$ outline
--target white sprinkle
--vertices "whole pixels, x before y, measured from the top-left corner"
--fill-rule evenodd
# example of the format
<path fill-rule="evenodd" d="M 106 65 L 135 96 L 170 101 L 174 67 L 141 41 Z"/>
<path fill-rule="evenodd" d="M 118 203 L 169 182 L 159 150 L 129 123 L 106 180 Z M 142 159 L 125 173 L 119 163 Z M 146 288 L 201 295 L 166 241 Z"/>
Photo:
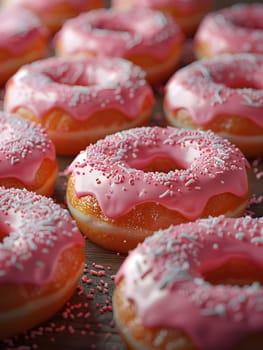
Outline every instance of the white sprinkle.
<path fill-rule="evenodd" d="M 242 232 L 237 233 L 235 234 L 235 238 L 239 240 L 243 240 L 245 238 L 245 234 Z"/>
<path fill-rule="evenodd" d="M 185 184 L 186 187 L 190 186 L 191 184 L 195 182 L 195 180 L 193 179 L 189 179 Z"/>
<path fill-rule="evenodd" d="M 161 194 L 160 193 L 159 198 L 163 198 L 169 195 L 170 191 L 169 189 L 167 190 Z"/>
<path fill-rule="evenodd" d="M 251 239 L 251 243 L 263 243 L 263 237 L 257 236 L 259 237 L 254 237 Z"/>

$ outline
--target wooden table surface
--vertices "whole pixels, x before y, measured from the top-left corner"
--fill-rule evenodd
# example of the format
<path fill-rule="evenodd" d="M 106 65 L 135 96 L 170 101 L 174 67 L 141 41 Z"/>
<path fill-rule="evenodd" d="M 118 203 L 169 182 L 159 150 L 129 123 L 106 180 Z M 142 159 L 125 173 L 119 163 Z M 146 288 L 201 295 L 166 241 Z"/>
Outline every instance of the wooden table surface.
<path fill-rule="evenodd" d="M 113 278 L 117 270 L 125 256 L 99 248 L 86 239 L 86 264 L 82 279 L 75 294 L 65 307 L 55 315 L 50 320 L 28 332 L 19 336 L 0 342 L 0 349 L 7 350 L 11 349 L 24 350 L 36 349 L 41 350 L 86 350 L 90 349 L 109 350 L 125 350 L 126 348 L 119 337 L 112 321 L 113 315 L 111 305 L 111 301 L 114 288 Z M 251 189 L 251 199 L 247 209 L 247 214 L 254 216 L 263 216 L 263 159 L 250 159 L 251 167 L 249 171 L 249 177 Z M 59 202 L 64 203 L 64 198 L 66 182 L 65 177 L 58 177 L 54 198 Z M 59 161 L 61 170 L 65 169 L 67 165 L 71 162 L 72 158 L 68 157 L 60 157 Z"/>
<path fill-rule="evenodd" d="M 86 264 L 82 279 L 74 295 L 64 308 L 55 315 L 50 320 L 26 333 L 16 337 L 3 340 L 0 344 L 0 349 L 3 350 L 15 349 L 20 350 L 28 350 L 32 349 L 43 350 L 86 350 L 90 349 L 105 350 L 126 350 L 125 346 L 122 342 L 117 333 L 112 320 L 113 316 L 111 305 L 111 301 L 114 288 L 113 278 L 124 257 L 116 253 L 105 250 L 98 247 L 87 240 L 85 249 L 86 253 Z M 250 159 L 251 167 L 249 171 L 249 176 L 251 188 L 251 200 L 247 210 L 247 214 L 255 216 L 263 216 L 263 159 Z M 63 202 L 64 198 L 66 179 L 59 176 L 57 183 L 56 189 L 54 197 L 60 202 Z M 60 158 L 61 171 L 70 163 L 71 158 Z"/>
<path fill-rule="evenodd" d="M 124 256 L 100 248 L 86 240 L 86 265 L 79 285 L 74 295 L 71 299 L 53 318 L 37 327 L 21 335 L 0 341 L 0 350 L 7 350 L 11 349 L 24 350 L 36 349 L 41 350 L 86 350 L 90 349 L 109 350 L 125 350 L 126 348 L 120 339 L 114 327 L 112 308 L 112 296 L 114 288 L 114 276 L 124 258 Z M 251 189 L 251 199 L 247 209 L 248 214 L 254 216 L 263 216 L 263 159 L 250 159 L 251 167 L 249 171 L 249 177 Z M 61 203 L 64 203 L 66 179 L 59 175 L 54 195 L 55 200 Z M 72 158 L 68 157 L 60 157 L 59 162 L 61 172 L 71 162 Z M 156 117 L 160 116 L 162 112 L 160 102 L 154 112 Z M 227 1 L 220 1 L 220 5 L 217 1 L 217 8 L 231 2 Z M 236 3 L 235 0 L 230 3 Z"/>

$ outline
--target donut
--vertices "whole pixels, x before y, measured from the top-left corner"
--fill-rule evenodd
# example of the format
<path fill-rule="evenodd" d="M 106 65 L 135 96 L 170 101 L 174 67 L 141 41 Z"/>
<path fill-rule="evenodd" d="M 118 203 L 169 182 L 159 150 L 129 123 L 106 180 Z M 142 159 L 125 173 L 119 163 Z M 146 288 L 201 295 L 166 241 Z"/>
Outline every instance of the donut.
<path fill-rule="evenodd" d="M 96 142 L 99 138 L 103 138 L 107 134 L 120 130 L 148 124 L 154 100 L 152 88 L 145 80 L 145 75 L 142 69 L 123 59 L 102 57 L 98 58 L 62 58 L 54 57 L 39 61 L 21 68 L 6 84 L 6 93 L 4 99 L 4 109 L 9 112 L 16 113 L 22 117 L 39 123 L 46 129 L 56 148 L 57 154 L 64 155 L 76 154 L 90 143 Z"/>
<path fill-rule="evenodd" d="M 49 35 L 47 30 L 36 16 L 32 13 L 26 10 L 19 10 L 12 10 L 0 11 L 0 84 L 3 85 L 8 78 L 16 72 L 18 68 L 25 64 L 44 57 L 48 54 L 48 41 Z"/>
<path fill-rule="evenodd" d="M 74 292 L 84 265 L 84 241 L 82 236 L 67 210 L 63 209 L 48 198 L 23 189 L 7 189 L 0 187 L 0 211 L 1 233 L 0 256 L 0 292 L 2 296 L 0 303 L 0 338 L 8 337 L 29 329 L 51 317 L 57 310 L 61 308 Z"/>
<path fill-rule="evenodd" d="M 121 9 L 125 10 L 137 7 L 142 7 L 149 8 L 161 11 L 167 14 L 171 15 L 181 28 L 185 35 L 190 36 L 194 33 L 204 15 L 211 9 L 213 1 L 211 0 L 149 0 L 112 0 L 112 7 L 117 9 Z"/>
<path fill-rule="evenodd" d="M 259 350 L 263 348 L 263 313 L 262 309 L 263 291 L 262 283 L 263 259 L 263 218 L 242 217 L 237 219 L 221 217 L 201 219 L 195 222 L 178 225 L 156 233 L 147 239 L 129 254 L 117 273 L 115 281 L 116 285 L 113 299 L 114 321 L 129 350 L 141 349 L 212 350 L 254 349 Z"/>
<path fill-rule="evenodd" d="M 112 250 L 125 253 L 134 247 L 157 229 L 166 228 L 171 225 L 194 220 L 200 217 L 216 216 L 222 214 L 230 216 L 237 216 L 243 213 L 248 197 L 248 188 L 246 168 L 247 162 L 241 152 L 227 141 L 211 132 L 181 130 L 173 128 L 162 128 L 157 126 L 136 128 L 110 135 L 94 144 L 90 145 L 75 158 L 66 171 L 68 178 L 66 197 L 68 208 L 77 222 L 80 229 L 90 240 L 103 247 Z"/>
<path fill-rule="evenodd" d="M 58 167 L 56 158 L 55 147 L 43 128 L 40 126 L 22 119 L 15 115 L 10 115 L 0 111 L 0 186 L 21 188 L 25 188 L 43 195 L 50 196 L 53 192 L 56 180 Z"/>
<path fill-rule="evenodd" d="M 193 63 L 177 71 L 170 79 L 165 87 L 164 106 L 167 123 L 174 126 L 193 129 L 200 128 L 205 130 L 209 129 L 226 137 L 240 148 L 247 157 L 263 155 L 263 121 L 262 117 L 263 109 L 263 83 L 261 78 L 263 73 L 263 55 L 243 54 L 237 54 L 233 55 L 226 55 L 207 60 L 204 59 Z"/>
<path fill-rule="evenodd" d="M 98 9 L 82 14 L 77 17 L 67 21 L 57 34 L 54 41 L 55 51 L 58 56 L 87 56 L 98 57 L 102 56 L 121 57 L 130 61 L 143 68 L 146 72 L 148 81 L 151 83 L 156 84 L 165 79 L 175 70 L 181 55 L 184 39 L 184 37 L 178 25 L 174 22 L 172 18 L 166 16 L 160 12 L 149 9 L 138 8 L 125 11 L 114 9 Z"/>
<path fill-rule="evenodd" d="M 15 8 L 20 10 L 22 8 L 28 9 L 37 15 L 50 31 L 51 33 L 55 33 L 62 25 L 69 18 L 77 16 L 79 13 L 105 6 L 104 5 L 104 0 L 2 0 L 2 8 Z"/>
<path fill-rule="evenodd" d="M 256 3 L 254 4 L 239 4 L 207 14 L 201 22 L 195 35 L 194 40 L 194 46 L 197 58 L 210 58 L 224 54 L 245 53 L 263 54 L 263 4 Z"/>

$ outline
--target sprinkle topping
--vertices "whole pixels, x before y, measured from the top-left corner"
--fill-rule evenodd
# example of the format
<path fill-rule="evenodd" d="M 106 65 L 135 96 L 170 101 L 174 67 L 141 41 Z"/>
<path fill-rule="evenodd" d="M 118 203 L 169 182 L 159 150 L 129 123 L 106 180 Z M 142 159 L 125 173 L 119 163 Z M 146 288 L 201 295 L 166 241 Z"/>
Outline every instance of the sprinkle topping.
<path fill-rule="evenodd" d="M 67 210 L 63 209 L 50 199 L 25 190 L 11 189 L 0 188 L 0 220 L 2 239 L 0 246 L 0 284 L 11 283 L 9 284 L 31 283 L 40 285 L 45 283 L 51 278 L 56 266 L 56 263 L 62 251 L 75 244 L 84 245 L 83 239 L 75 223 L 72 219 Z"/>
<path fill-rule="evenodd" d="M 18 54 L 25 51 L 25 47 L 27 47 L 29 42 L 34 41 L 36 37 L 43 37 L 46 41 L 48 37 L 48 32 L 41 22 L 38 17 L 31 12 L 21 8 L 19 9 L 1 10 L 0 15 L 0 49 L 6 49 L 14 54 Z"/>
<path fill-rule="evenodd" d="M 150 53 L 158 58 L 166 56 L 170 49 L 176 44 L 182 42 L 184 37 L 179 27 L 172 18 L 166 16 L 161 12 L 143 8 L 137 8 L 124 11 L 111 8 L 112 9 L 99 9 L 87 12 L 82 14 L 77 17 L 67 21 L 63 26 L 57 36 L 57 42 L 63 47 L 63 51 L 69 54 L 81 52 L 91 52 L 97 56 L 126 57 L 133 54 Z"/>
<path fill-rule="evenodd" d="M 78 155 L 69 167 L 68 171 L 74 178 L 76 196 L 81 197 L 87 195 L 95 196 L 104 214 L 111 218 L 116 218 L 128 212 L 138 204 L 148 202 L 157 202 L 168 208 L 176 210 L 189 219 L 195 219 L 201 214 L 207 202 L 212 196 L 227 192 L 240 196 L 246 195 L 248 188 L 246 170 L 246 160 L 238 149 L 227 141 L 211 132 L 194 131 L 155 127 L 146 127 L 127 130 L 109 136 L 88 147 Z M 141 170 L 154 159 L 159 157 L 167 158 L 175 163 L 175 169 L 168 172 L 146 172 Z"/>
<path fill-rule="evenodd" d="M 118 58 L 113 59 L 107 58 L 69 58 L 65 59 L 59 58 L 50 58 L 30 64 L 21 68 L 11 79 L 7 88 L 7 95 L 5 107 L 9 111 L 13 111 L 20 107 L 25 107 L 31 110 L 37 118 L 42 118 L 50 111 L 56 108 L 66 112 L 74 118 L 78 120 L 85 120 L 97 112 L 111 109 L 120 111 L 130 119 L 134 119 L 141 113 L 146 97 L 152 105 L 154 100 L 152 90 L 145 80 L 145 73 L 137 66 L 126 60 Z"/>
<path fill-rule="evenodd" d="M 206 43 L 209 45 L 209 50 L 213 56 L 219 55 L 225 53 L 235 53 L 246 52 L 262 54 L 263 52 L 263 5 L 259 3 L 253 4 L 239 4 L 210 13 L 204 18 L 199 27 L 195 37 L 195 42 L 196 46 Z"/>
<path fill-rule="evenodd" d="M 251 120 L 258 125 L 263 127 L 263 120 L 262 116 L 263 108 L 263 84 L 261 79 L 263 72 L 263 56 L 259 55 L 245 54 L 238 54 L 236 55 L 225 55 L 222 57 L 196 62 L 176 72 L 167 84 L 165 100 L 169 109 L 176 111 L 179 109 L 186 109 L 191 114 L 192 118 L 197 125 L 204 125 L 208 124 L 219 116 L 235 116 L 244 117 Z"/>
<path fill-rule="evenodd" d="M 6 177 L 19 179 L 23 183 L 27 185 L 33 185 L 36 174 L 39 169 L 41 164 L 44 159 L 56 160 L 55 148 L 53 144 L 46 132 L 41 126 L 27 121 L 14 115 L 10 115 L 1 111 L 0 116 L 0 178 L 6 178 Z"/>
<path fill-rule="evenodd" d="M 179 225 L 160 231 L 149 237 L 130 254 L 118 272 L 115 280 L 117 284 L 124 278 L 126 297 L 134 303 L 140 319 L 146 327 L 154 328 L 156 327 L 178 329 L 182 330 L 191 337 L 198 348 L 206 350 L 233 349 L 240 341 L 242 337 L 262 332 L 263 310 L 263 287 L 258 281 L 244 285 L 212 284 L 204 279 L 205 273 L 214 269 L 232 259 L 237 258 L 245 262 L 252 262 L 263 271 L 263 218 L 254 219 L 250 217 L 246 217 L 238 219 L 228 219 L 221 216 L 220 217 L 199 220 L 193 223 Z M 245 235 L 242 241 L 237 236 L 241 233 Z"/>

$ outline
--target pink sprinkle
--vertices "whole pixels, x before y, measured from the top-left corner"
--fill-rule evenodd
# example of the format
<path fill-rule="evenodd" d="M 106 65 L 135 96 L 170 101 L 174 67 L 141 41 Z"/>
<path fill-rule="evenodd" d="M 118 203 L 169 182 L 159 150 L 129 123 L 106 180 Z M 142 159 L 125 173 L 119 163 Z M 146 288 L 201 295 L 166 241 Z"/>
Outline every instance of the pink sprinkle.
<path fill-rule="evenodd" d="M 103 291 L 102 287 L 98 285 L 96 288 L 99 292 L 102 292 Z"/>
<path fill-rule="evenodd" d="M 103 265 L 93 263 L 92 266 L 98 269 L 104 270 L 105 269 Z"/>
<path fill-rule="evenodd" d="M 90 274 L 93 276 L 98 276 L 98 272 L 94 270 L 90 270 Z"/>
<path fill-rule="evenodd" d="M 74 334 L 75 333 L 75 329 L 70 325 L 68 327 L 68 331 L 70 334 Z"/>
<path fill-rule="evenodd" d="M 99 277 L 102 277 L 106 275 L 105 271 L 99 271 L 98 274 Z"/>
<path fill-rule="evenodd" d="M 94 299 L 94 294 L 87 294 L 86 297 L 88 299 Z"/>

